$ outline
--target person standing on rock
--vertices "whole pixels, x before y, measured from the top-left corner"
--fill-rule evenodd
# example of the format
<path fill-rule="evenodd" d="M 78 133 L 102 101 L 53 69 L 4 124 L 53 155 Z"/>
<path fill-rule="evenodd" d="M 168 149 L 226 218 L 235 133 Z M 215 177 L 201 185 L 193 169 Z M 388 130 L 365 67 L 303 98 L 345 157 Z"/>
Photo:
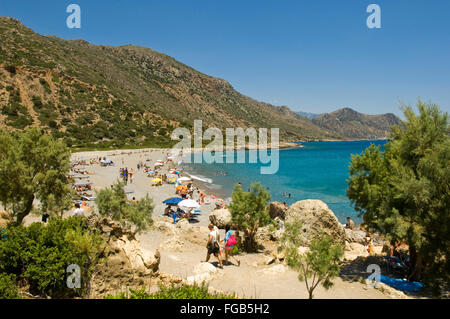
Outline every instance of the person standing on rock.
<path fill-rule="evenodd" d="M 349 217 L 347 217 L 348 224 L 347 222 L 346 227 L 347 228 L 352 230 L 353 229 L 355 225 L 353 220 Z"/>
<path fill-rule="evenodd" d="M 225 228 L 225 232 L 226 232 L 224 241 L 225 247 L 224 249 L 225 253 L 225 264 L 228 265 L 231 263 L 228 261 L 229 257 L 232 257 L 236 262 L 239 267 L 240 265 L 240 260 L 235 257 L 232 252 L 235 244 L 237 243 L 235 238 L 231 230 L 231 229 L 230 225 L 226 225 Z"/>
<path fill-rule="evenodd" d="M 213 226 L 214 225 L 209 223 L 208 228 L 210 231 L 207 244 L 206 246 L 207 250 L 207 254 L 205 262 L 208 262 L 210 258 L 211 253 L 212 254 L 218 259 L 219 263 L 219 268 L 223 268 L 222 260 L 219 243 L 220 238 L 219 234 L 218 229 Z"/>

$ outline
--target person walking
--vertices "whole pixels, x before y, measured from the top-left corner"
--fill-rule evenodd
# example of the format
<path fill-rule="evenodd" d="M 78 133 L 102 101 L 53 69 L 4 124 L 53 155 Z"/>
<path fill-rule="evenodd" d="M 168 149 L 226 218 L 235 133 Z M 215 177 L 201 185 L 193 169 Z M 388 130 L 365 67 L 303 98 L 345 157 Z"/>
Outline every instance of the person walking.
<path fill-rule="evenodd" d="M 230 263 L 228 259 L 231 257 L 234 259 L 238 266 L 240 266 L 240 260 L 236 258 L 233 254 L 233 249 L 237 242 L 236 241 L 235 237 L 232 232 L 231 229 L 230 225 L 226 225 L 225 230 L 226 234 L 225 235 L 224 241 L 225 247 L 224 246 L 225 256 L 225 264 L 227 265 L 231 264 Z"/>
<path fill-rule="evenodd" d="M 209 223 L 208 228 L 210 231 L 207 244 L 206 246 L 207 250 L 207 254 L 205 262 L 208 262 L 210 258 L 211 253 L 212 254 L 218 259 L 219 263 L 219 268 L 223 268 L 222 259 L 220 251 L 220 245 L 219 247 L 220 237 L 219 232 L 217 228 L 212 225 L 214 224 L 210 224 Z"/>
<path fill-rule="evenodd" d="M 129 172 L 129 178 L 131 185 L 133 182 L 134 170 L 131 168 Z"/>

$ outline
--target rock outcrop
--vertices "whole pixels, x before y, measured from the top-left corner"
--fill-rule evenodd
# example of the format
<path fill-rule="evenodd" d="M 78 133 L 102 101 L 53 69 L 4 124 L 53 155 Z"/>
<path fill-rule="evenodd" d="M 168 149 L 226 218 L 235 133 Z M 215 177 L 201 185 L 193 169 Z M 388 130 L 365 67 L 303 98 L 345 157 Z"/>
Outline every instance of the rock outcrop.
<path fill-rule="evenodd" d="M 213 265 L 211 263 L 203 262 L 194 267 L 193 273 L 195 273 L 193 275 L 186 278 L 186 282 L 191 285 L 195 283 L 200 284 L 203 282 L 207 283 L 208 282 L 212 280 L 214 276 L 222 275 L 223 274 L 223 270 L 217 268 Z"/>
<path fill-rule="evenodd" d="M 209 219 L 211 223 L 219 228 L 225 228 L 225 226 L 231 222 L 231 214 L 229 210 L 227 209 L 217 209 L 210 213 Z"/>
<path fill-rule="evenodd" d="M 282 218 L 280 219 L 285 219 L 285 214 L 288 208 L 286 205 L 280 202 L 271 202 L 269 206 L 269 213 L 271 218 L 274 219 L 277 217 Z"/>
<path fill-rule="evenodd" d="M 301 235 L 302 245 L 309 246 L 311 240 L 318 237 L 322 234 L 327 235 L 332 237 L 335 243 L 344 245 L 346 237 L 344 227 L 339 222 L 334 214 L 323 201 L 317 200 L 303 200 L 297 202 L 290 206 L 286 213 L 286 223 L 294 222 L 298 221 L 301 225 Z"/>
<path fill-rule="evenodd" d="M 99 298 L 109 294 L 114 294 L 129 287 L 138 288 L 144 285 L 150 285 L 152 278 L 157 276 L 159 271 L 160 258 L 160 254 L 158 250 L 152 251 L 142 250 L 134 236 L 134 233 L 129 230 L 122 228 L 120 224 L 108 218 L 95 219 L 90 217 L 90 221 L 96 228 L 101 230 L 102 236 L 107 244 L 104 253 L 105 260 L 94 267 L 91 279 L 91 297 L 95 298 Z"/>

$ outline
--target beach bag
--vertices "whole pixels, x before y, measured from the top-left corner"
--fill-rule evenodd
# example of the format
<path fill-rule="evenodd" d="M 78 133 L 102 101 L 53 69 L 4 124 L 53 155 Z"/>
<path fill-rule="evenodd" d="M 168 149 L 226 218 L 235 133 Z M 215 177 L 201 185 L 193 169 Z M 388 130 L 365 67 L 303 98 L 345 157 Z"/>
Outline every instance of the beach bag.
<path fill-rule="evenodd" d="M 237 242 L 234 236 L 235 235 L 231 235 L 228 240 L 226 244 L 226 246 L 232 246 L 236 244 Z"/>

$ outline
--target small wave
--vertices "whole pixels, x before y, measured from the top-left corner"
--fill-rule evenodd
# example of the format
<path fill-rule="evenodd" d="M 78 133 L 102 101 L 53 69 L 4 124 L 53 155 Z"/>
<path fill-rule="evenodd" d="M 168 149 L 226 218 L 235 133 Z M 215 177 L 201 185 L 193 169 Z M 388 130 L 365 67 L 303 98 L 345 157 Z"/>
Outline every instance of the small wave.
<path fill-rule="evenodd" d="M 200 177 L 195 175 L 192 175 L 188 173 L 185 173 L 191 178 L 195 180 L 197 180 L 211 184 L 212 184 L 213 180 L 209 178 L 203 177 L 204 176 Z"/>

